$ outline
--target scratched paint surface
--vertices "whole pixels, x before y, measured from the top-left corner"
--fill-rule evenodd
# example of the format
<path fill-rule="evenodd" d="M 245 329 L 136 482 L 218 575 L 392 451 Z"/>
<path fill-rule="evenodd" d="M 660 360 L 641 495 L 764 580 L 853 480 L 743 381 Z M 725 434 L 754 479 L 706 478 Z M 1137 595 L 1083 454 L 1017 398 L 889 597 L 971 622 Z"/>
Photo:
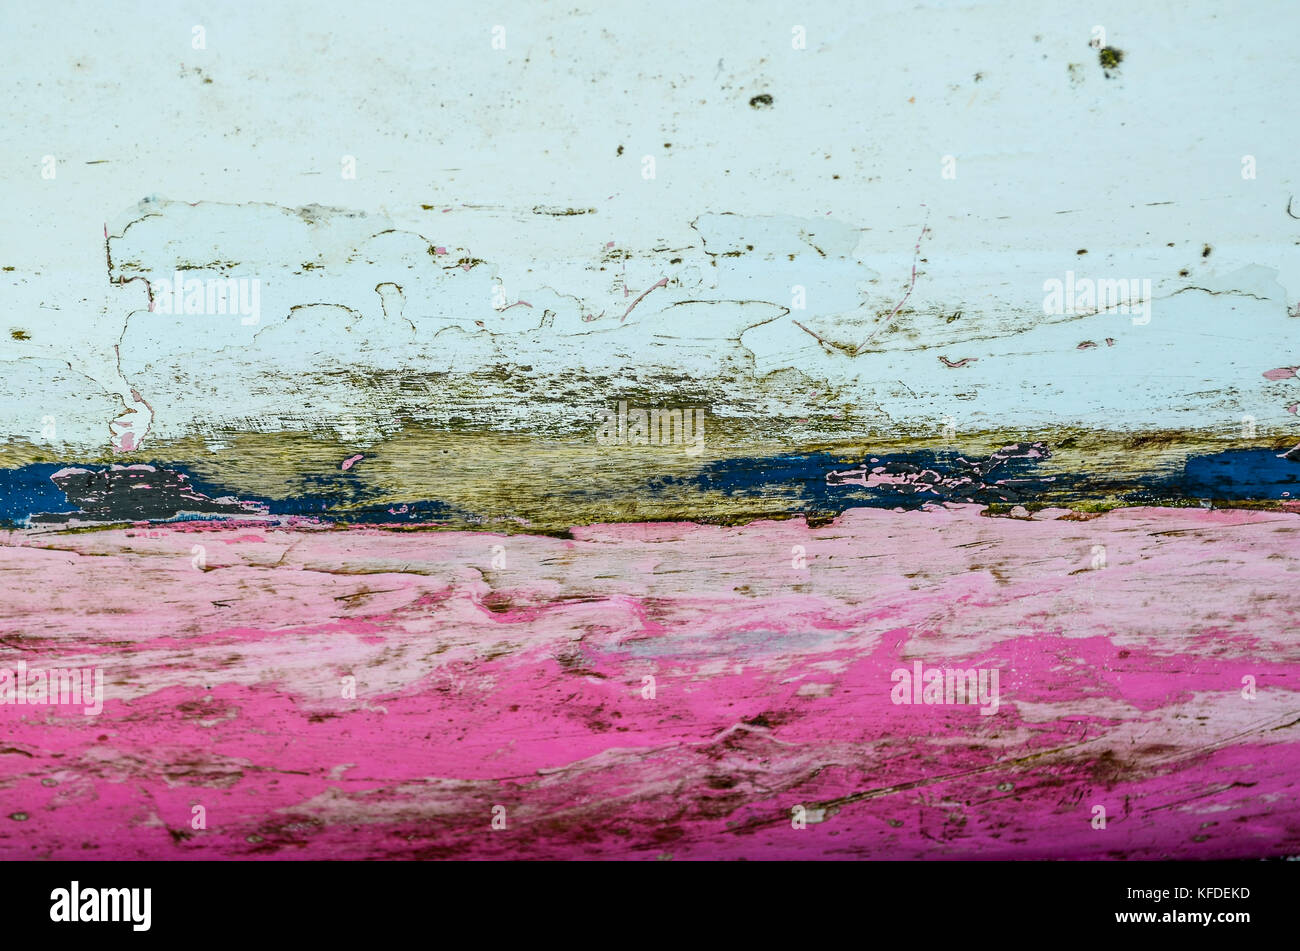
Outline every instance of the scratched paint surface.
<path fill-rule="evenodd" d="M 1297 522 L 1288 514 L 1127 509 L 1082 522 L 1051 510 L 1030 521 L 982 516 L 974 505 L 920 517 L 860 509 L 819 530 L 790 522 L 722 528 L 677 524 L 591 526 L 567 540 L 516 536 L 504 569 L 479 566 L 491 535 L 198 524 L 62 536 L 10 535 L 0 563 L 15 585 L 3 621 L 29 631 L 22 650 L 104 668 L 113 694 L 102 715 L 21 716 L 7 706 L 3 811 L 27 817 L 2 829 L 8 856 L 541 857 L 619 856 L 730 857 L 1221 857 L 1290 854 L 1300 836 L 1289 803 L 1300 755 L 1293 728 L 1300 656 L 1294 641 Z M 917 661 L 1002 668 L 1002 709 L 986 717 L 973 708 L 896 705 L 889 700 L 890 671 Z M 753 551 L 787 551 L 797 544 L 811 552 L 807 572 L 776 562 L 756 572 Z M 1095 538 L 1111 553 L 1104 571 L 1071 554 Z M 509 803 L 509 836 L 484 830 L 495 803 Z M 1259 678 L 1258 700 L 1244 704 L 1235 688 L 1244 672 Z M 1093 804 L 1106 805 L 1113 819 L 1104 836 L 1088 827 Z M 797 834 L 787 819 L 791 805 L 804 802 L 814 822 Z M 186 557 L 197 540 L 211 553 L 198 581 Z M 358 676 L 357 701 L 338 700 L 338 675 Z M 204 833 L 189 829 L 194 802 L 216 819 Z M 654 702 L 639 695 L 644 676 L 658 679 Z M 1216 612 L 1195 591 L 1218 588 Z"/>
<path fill-rule="evenodd" d="M 0 44 L 12 90 L 0 105 L 3 222 L 0 232 L 0 724 L 0 858 L 1257 858 L 1300 855 L 1300 645 L 1295 637 L 1300 519 L 1299 357 L 1290 349 L 1300 317 L 1300 224 L 1293 170 L 1300 134 L 1265 105 L 1300 82 L 1294 4 L 1264 1 L 1230 14 L 1193 3 L 1096 3 L 1048 14 L 1033 3 L 745 4 L 743 10 L 673 1 L 560 10 L 508 2 L 491 12 L 398 3 L 381 12 L 332 2 L 203 15 L 144 8 L 110 17 L 92 3 L 0 12 Z M 16 703 L 18 666 L 101 671 L 103 709 Z M 924 671 L 997 676 L 978 704 L 926 699 Z"/>

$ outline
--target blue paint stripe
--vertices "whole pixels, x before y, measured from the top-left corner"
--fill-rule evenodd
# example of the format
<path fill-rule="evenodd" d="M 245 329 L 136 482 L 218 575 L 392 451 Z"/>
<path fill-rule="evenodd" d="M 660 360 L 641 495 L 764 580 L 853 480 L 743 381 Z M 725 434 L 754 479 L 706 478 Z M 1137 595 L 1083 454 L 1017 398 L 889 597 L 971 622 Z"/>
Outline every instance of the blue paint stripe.
<path fill-rule="evenodd" d="M 753 501 L 765 511 L 811 514 L 836 514 L 854 506 L 914 509 L 940 501 L 1078 503 L 1113 496 L 1128 504 L 1169 504 L 1200 500 L 1235 502 L 1300 498 L 1300 461 L 1287 460 L 1271 449 L 1238 449 L 1189 457 L 1180 469 L 1144 474 L 1121 481 L 1104 472 L 1044 473 L 1036 459 L 1013 459 L 1001 464 L 987 480 L 924 488 L 827 483 L 827 473 L 852 469 L 866 462 L 824 452 L 763 457 L 737 457 L 705 463 L 693 475 L 653 477 L 627 494 L 659 498 L 666 489 L 685 495 L 684 507 L 689 510 L 691 490 Z M 467 521 L 479 515 L 437 499 L 416 499 L 401 503 L 379 500 L 381 491 L 353 471 L 303 475 L 298 493 L 282 497 L 243 494 L 196 474 L 184 464 L 154 462 L 155 466 L 186 474 L 193 489 L 211 498 L 230 496 L 264 505 L 270 515 L 365 523 Z M 0 525 L 21 526 L 40 513 L 76 514 L 79 510 L 49 478 L 64 464 L 42 463 L 0 470 Z M 919 450 L 873 456 L 871 465 L 903 470 L 929 470 L 951 484 L 970 472 L 970 466 L 957 451 Z M 576 500 L 617 496 L 586 485 L 556 494 L 558 508 Z"/>

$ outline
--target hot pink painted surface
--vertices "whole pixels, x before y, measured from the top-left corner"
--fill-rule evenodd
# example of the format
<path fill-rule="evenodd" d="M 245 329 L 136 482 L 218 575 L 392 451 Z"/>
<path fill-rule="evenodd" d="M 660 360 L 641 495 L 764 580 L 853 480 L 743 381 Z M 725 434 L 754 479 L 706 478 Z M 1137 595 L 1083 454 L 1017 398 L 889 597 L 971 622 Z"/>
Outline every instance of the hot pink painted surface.
<path fill-rule="evenodd" d="M 77 708 L 0 706 L 0 858 L 578 858 L 1065 858 L 1254 857 L 1300 853 L 1297 592 L 1300 519 L 1290 513 L 1125 508 L 1096 518 L 990 518 L 966 506 L 910 514 L 858 509 L 819 529 L 790 520 L 727 528 L 675 523 L 575 528 L 573 539 L 292 525 L 178 525 L 66 535 L 28 531 L 0 535 L 5 602 L 0 608 L 0 666 L 103 666 L 107 685 L 103 715 L 88 718 Z M 891 672 L 919 660 L 928 666 L 998 667 L 1001 708 L 893 705 Z M 791 828 L 792 806 L 809 810 L 807 829 Z M 205 806 L 207 829 L 191 829 L 193 805 Z M 505 806 L 506 829 L 492 830 L 493 805 Z M 1106 807 L 1107 828 L 1092 828 L 1093 806 Z M 342 698 L 343 677 L 356 677 L 356 700 Z M 206 571 L 193 567 L 193 545 L 205 546 Z M 1095 545 L 1105 545 L 1106 567 L 1091 568 Z M 493 569 L 494 545 L 504 545 L 506 567 Z M 1256 678 L 1255 699 L 1242 696 L 1245 676 Z M 642 697 L 645 676 L 655 677 L 655 698 Z"/>

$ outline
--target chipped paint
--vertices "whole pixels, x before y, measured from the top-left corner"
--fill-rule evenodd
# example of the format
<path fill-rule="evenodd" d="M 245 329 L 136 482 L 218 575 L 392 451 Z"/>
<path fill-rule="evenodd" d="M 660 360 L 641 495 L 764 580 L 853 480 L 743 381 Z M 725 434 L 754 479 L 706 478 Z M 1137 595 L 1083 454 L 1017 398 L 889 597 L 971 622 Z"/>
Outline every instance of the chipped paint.
<path fill-rule="evenodd" d="M 12 167 L 1 182 L 0 280 L 9 314 L 0 342 L 0 721 L 0 854 L 7 858 L 1262 858 L 1298 855 L 1296 587 L 1300 462 L 1293 341 L 1300 314 L 1292 124 L 1260 111 L 1299 79 L 1297 62 L 1275 48 L 1300 25 L 1294 5 L 1266 0 L 1222 18 L 1175 3 L 1097 5 L 1045 18 L 1029 0 L 747 7 L 744 16 L 683 1 L 561 11 L 508 1 L 494 9 L 279 4 L 256 13 L 114 14 L 76 0 L 36 13 L 6 9 L 0 45 L 14 78 L 0 130 Z M 104 686 L 96 713 L 52 702 L 54 676 L 26 694 L 28 671 L 91 671 Z"/>

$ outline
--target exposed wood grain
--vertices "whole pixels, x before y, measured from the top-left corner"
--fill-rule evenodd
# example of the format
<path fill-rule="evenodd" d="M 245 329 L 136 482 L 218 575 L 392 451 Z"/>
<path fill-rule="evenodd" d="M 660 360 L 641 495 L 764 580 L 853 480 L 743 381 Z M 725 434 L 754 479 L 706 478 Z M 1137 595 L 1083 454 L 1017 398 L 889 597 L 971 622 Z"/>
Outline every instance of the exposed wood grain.
<path fill-rule="evenodd" d="M 917 514 L 856 510 L 817 530 L 792 521 L 723 529 L 679 524 L 592 526 L 569 540 L 471 533 L 395 534 L 369 529 L 194 525 L 74 534 L 12 532 L 0 553 L 7 588 L 0 665 L 102 666 L 108 683 L 102 715 L 7 705 L 1 812 L 0 849 L 7 857 L 596 857 L 1226 857 L 1294 854 L 1300 837 L 1295 795 L 1297 760 L 1296 518 L 1289 514 L 1123 509 L 1080 523 L 1048 510 L 1031 519 L 989 517 L 968 506 Z M 892 670 L 931 667 L 999 669 L 1001 698 L 993 716 L 971 706 L 893 704 Z M 191 830 L 192 806 L 206 806 L 207 829 Z M 192 545 L 205 546 L 206 570 L 192 568 Z M 805 806 L 807 828 L 791 828 L 793 806 Z M 491 829 L 494 805 L 505 806 L 506 829 Z M 356 699 L 341 697 L 344 676 L 356 677 Z M 1091 827 L 1095 805 L 1107 810 L 1106 829 Z M 1094 545 L 1105 545 L 1105 568 L 1093 568 Z M 1242 696 L 1244 676 L 1258 683 L 1253 701 Z"/>

